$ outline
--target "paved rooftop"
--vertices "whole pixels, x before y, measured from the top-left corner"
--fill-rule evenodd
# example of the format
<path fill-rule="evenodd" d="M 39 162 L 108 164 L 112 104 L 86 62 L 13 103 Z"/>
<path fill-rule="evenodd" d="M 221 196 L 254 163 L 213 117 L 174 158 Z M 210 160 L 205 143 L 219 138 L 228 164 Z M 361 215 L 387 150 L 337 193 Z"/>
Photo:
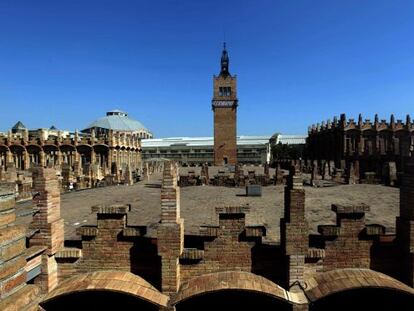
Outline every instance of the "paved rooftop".
<path fill-rule="evenodd" d="M 181 215 L 185 220 L 185 234 L 197 234 L 199 226 L 205 224 L 217 224 L 217 219 L 215 213 L 215 207 L 222 206 L 249 204 L 251 211 L 246 218 L 248 225 L 262 224 L 266 226 L 267 232 L 267 240 L 278 242 L 280 238 L 279 229 L 279 222 L 283 214 L 283 186 L 273 186 L 263 187 L 263 197 L 244 197 L 245 188 L 234 188 L 207 186 L 181 187 Z M 160 178 L 154 177 L 148 182 L 142 181 L 132 186 L 115 186 L 99 188 L 64 194 L 61 198 L 61 212 L 65 222 L 65 239 L 79 239 L 75 232 L 76 228 L 86 224 L 91 225 L 96 224 L 96 214 L 91 213 L 91 206 L 98 204 L 132 204 L 132 209 L 128 216 L 128 224 L 133 225 L 148 225 L 148 236 L 155 236 L 155 229 L 160 217 Z M 311 232 L 317 233 L 317 224 L 335 224 L 335 214 L 331 209 L 331 204 L 369 204 L 370 210 L 367 214 L 367 223 L 376 223 L 386 226 L 388 232 L 395 232 L 395 218 L 398 214 L 399 206 L 399 189 L 378 185 L 344 185 L 335 187 L 323 188 L 305 187 L 306 193 L 306 212 Z M 31 202 L 17 204 L 17 214 L 24 215 L 18 218 L 19 223 L 26 224 L 30 223 L 30 216 Z"/>

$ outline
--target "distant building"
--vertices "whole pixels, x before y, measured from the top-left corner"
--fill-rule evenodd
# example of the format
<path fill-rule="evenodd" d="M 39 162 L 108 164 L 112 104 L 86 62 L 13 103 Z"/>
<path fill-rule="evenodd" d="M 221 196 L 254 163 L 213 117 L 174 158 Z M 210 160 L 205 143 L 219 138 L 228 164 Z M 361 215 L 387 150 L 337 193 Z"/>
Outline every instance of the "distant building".
<path fill-rule="evenodd" d="M 136 134 L 140 138 L 145 139 L 152 138 L 153 134 L 140 122 L 129 117 L 127 113 L 119 110 L 113 110 L 106 113 L 106 116 L 99 119 L 93 122 L 87 126 L 88 127 L 81 131 L 84 133 L 91 133 L 93 129 L 96 135 L 107 135 L 111 130 L 114 132 L 126 132 Z"/>
<path fill-rule="evenodd" d="M 405 165 L 412 156 L 414 149 L 414 124 L 408 114 L 405 122 L 398 120 L 392 114 L 389 122 L 380 119 L 376 114 L 373 121 L 367 119 L 363 120 L 362 115 L 359 115 L 358 120 L 347 119 L 345 114 L 341 114 L 340 118 L 334 117 L 333 122 L 329 121 L 309 127 L 306 149 L 308 158 L 321 167 L 326 162 L 331 163 L 332 167 L 342 170 L 349 175 L 354 175 L 357 182 L 373 178 L 389 183 L 391 173 L 396 178 L 397 172 L 402 172 Z"/>
<path fill-rule="evenodd" d="M 162 158 L 173 160 L 185 165 L 200 165 L 204 163 L 214 165 L 214 141 L 213 137 L 173 137 L 171 138 L 147 139 L 142 140 L 142 161 L 149 161 Z M 237 155 L 238 163 L 243 164 L 262 164 L 269 163 L 271 156 L 271 146 L 280 142 L 284 144 L 304 144 L 307 136 L 291 135 L 286 135 L 276 134 L 272 136 L 237 136 Z"/>
<path fill-rule="evenodd" d="M 27 171 L 34 166 L 51 166 L 61 172 L 65 169 L 66 175 L 87 180 L 87 187 L 94 185 L 98 180 L 102 180 L 107 176 L 111 175 L 112 181 L 117 182 L 122 180 L 122 176 L 130 171 L 138 171 L 141 167 L 141 149 L 140 142 L 142 138 L 152 138 L 152 133 L 139 122 L 128 117 L 127 113 L 118 110 L 108 111 L 106 116 L 93 122 L 80 133 L 78 131 L 72 132 L 59 130 L 53 125 L 49 128 L 45 128 L 30 130 L 25 127 L 23 123 L 19 121 L 6 133 L 0 134 L 0 172 L 6 172 L 12 165 L 19 171 Z M 5 176 L 0 174 L 0 181 Z"/>

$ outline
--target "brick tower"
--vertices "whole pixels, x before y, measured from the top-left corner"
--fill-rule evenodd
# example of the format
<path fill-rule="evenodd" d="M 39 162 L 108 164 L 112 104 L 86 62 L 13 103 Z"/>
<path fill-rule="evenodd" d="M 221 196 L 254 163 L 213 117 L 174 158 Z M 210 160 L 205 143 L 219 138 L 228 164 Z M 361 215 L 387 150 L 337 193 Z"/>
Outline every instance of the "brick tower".
<path fill-rule="evenodd" d="M 213 77 L 214 90 L 213 91 L 212 108 L 214 112 L 214 164 L 219 165 L 228 164 L 233 165 L 237 164 L 236 121 L 238 101 L 237 99 L 236 76 L 232 76 L 229 72 L 229 59 L 225 44 L 224 44 L 221 59 L 221 70 L 219 75 Z"/>

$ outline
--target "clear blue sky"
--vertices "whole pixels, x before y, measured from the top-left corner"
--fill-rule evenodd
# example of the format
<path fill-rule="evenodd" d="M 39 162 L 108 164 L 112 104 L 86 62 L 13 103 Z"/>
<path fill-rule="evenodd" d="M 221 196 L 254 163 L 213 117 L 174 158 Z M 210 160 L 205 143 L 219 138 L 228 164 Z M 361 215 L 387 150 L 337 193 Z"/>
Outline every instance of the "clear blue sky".
<path fill-rule="evenodd" d="M 406 113 L 414 113 L 414 0 L 344 0 L 194 1 L 137 1 L 76 0 L 42 1 L 0 0 L 0 130 L 7 130 L 19 119 L 29 128 L 47 127 L 53 124 L 62 129 L 81 129 L 110 109 L 117 108 L 124 110 L 147 126 L 157 137 L 178 136 L 207 136 L 213 133 L 211 103 L 213 74 L 219 73 L 219 61 L 224 33 L 230 57 L 230 73 L 238 75 L 238 133 L 246 135 L 281 133 L 298 134 L 307 133 L 307 126 L 343 112 L 356 118 L 360 112 L 372 119 L 376 111 L 381 118 L 388 118 L 391 113 L 404 120 Z"/>

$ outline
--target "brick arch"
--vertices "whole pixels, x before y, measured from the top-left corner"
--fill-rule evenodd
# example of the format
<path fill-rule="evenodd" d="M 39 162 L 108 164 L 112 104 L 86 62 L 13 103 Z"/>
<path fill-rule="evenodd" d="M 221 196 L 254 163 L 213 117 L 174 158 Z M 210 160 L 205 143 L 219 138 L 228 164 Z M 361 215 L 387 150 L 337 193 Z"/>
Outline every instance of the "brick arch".
<path fill-rule="evenodd" d="M 116 292 L 132 296 L 162 307 L 166 307 L 168 303 L 169 297 L 163 294 L 142 278 L 129 272 L 115 271 L 99 271 L 89 273 L 81 274 L 64 281 L 45 297 L 41 303 L 41 305 L 65 295 L 89 291 L 105 291 Z"/>
<path fill-rule="evenodd" d="M 0 150 L 3 149 L 6 151 L 10 151 L 10 149 L 7 145 L 1 144 L 0 145 Z"/>
<path fill-rule="evenodd" d="M 72 144 L 64 143 L 60 145 L 60 148 L 63 149 L 71 149 L 71 151 L 76 151 L 76 146 Z"/>
<path fill-rule="evenodd" d="M 295 293 L 290 293 L 278 285 L 267 279 L 249 272 L 235 271 L 227 271 L 225 272 L 221 272 L 201 275 L 201 276 L 193 278 L 181 285 L 177 294 L 171 303 L 171 305 L 175 305 L 188 299 L 205 294 L 227 290 L 247 291 L 248 292 L 266 295 L 292 304 L 295 303 L 302 303 L 300 297 L 296 297 Z"/>
<path fill-rule="evenodd" d="M 307 280 L 305 286 L 305 293 L 308 299 L 312 302 L 336 293 L 357 289 L 370 288 L 387 289 L 396 291 L 411 295 L 414 297 L 414 289 L 391 277 L 382 273 L 368 269 L 362 269 L 348 268 L 346 269 L 342 269 L 332 270 L 318 275 Z"/>
<path fill-rule="evenodd" d="M 98 144 L 94 144 L 90 146 L 94 149 L 99 148 L 103 148 L 101 147 L 106 148 L 109 150 L 109 145 L 102 143 L 96 143 Z"/>

